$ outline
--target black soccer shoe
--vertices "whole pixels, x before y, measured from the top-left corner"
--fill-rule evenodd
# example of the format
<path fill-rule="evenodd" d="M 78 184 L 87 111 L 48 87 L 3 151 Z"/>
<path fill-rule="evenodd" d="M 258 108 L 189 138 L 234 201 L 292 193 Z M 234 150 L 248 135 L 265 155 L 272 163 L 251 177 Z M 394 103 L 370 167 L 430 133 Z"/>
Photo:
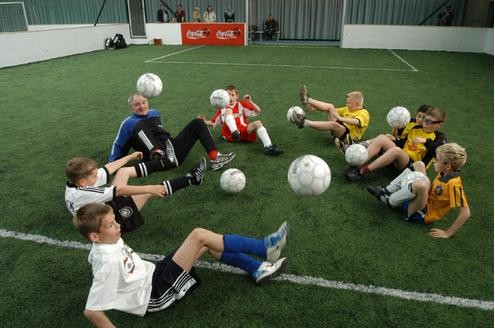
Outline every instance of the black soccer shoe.
<path fill-rule="evenodd" d="M 266 155 L 275 156 L 279 155 L 285 152 L 276 145 L 271 145 L 269 146 L 264 148 L 264 152 Z"/>

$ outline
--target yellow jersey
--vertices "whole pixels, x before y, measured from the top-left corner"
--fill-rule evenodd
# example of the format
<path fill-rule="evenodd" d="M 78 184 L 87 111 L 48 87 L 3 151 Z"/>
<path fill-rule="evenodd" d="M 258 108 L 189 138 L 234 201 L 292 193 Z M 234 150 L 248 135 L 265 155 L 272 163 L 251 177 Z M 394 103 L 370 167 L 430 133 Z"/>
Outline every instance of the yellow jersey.
<path fill-rule="evenodd" d="M 449 212 L 451 208 L 460 208 L 468 206 L 468 201 L 464 191 L 462 181 L 459 172 L 454 172 L 444 176 L 438 174 L 433 182 L 428 196 L 427 207 L 427 212 L 424 218 L 424 223 L 429 223 L 437 221 L 444 217 Z"/>
<path fill-rule="evenodd" d="M 348 118 L 356 119 L 359 121 L 359 125 L 354 125 L 346 123 L 342 123 L 349 131 L 351 137 L 354 141 L 358 141 L 362 139 L 362 136 L 368 127 L 370 119 L 369 112 L 364 108 L 359 109 L 352 111 L 346 106 L 344 107 L 337 108 L 337 111 L 340 116 Z"/>
<path fill-rule="evenodd" d="M 407 135 L 405 142 L 402 149 L 409 157 L 413 161 L 423 161 L 427 168 L 430 165 L 431 161 L 436 155 L 436 148 L 446 142 L 445 136 L 443 133 L 436 131 L 430 133 L 426 133 L 421 126 L 415 125 L 410 131 Z M 413 138 L 418 137 L 426 139 L 426 143 L 413 144 Z"/>

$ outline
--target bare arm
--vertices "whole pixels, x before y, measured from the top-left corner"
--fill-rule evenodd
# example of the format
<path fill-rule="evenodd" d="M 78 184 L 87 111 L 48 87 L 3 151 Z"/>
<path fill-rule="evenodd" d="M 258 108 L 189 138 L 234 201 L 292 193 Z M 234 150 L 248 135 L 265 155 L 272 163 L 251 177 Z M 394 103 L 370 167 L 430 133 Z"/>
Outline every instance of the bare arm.
<path fill-rule="evenodd" d="M 113 174 L 115 172 L 130 161 L 135 160 L 139 160 L 143 157 L 142 153 L 137 151 L 133 153 L 114 161 L 106 164 L 105 167 L 108 170 L 109 174 Z"/>
<path fill-rule="evenodd" d="M 262 110 L 261 110 L 260 106 L 253 102 L 251 96 L 249 94 L 245 94 L 243 98 L 245 101 L 250 102 L 253 106 L 253 110 L 254 110 L 256 114 L 260 114 Z"/>
<path fill-rule="evenodd" d="M 95 326 L 99 328 L 115 328 L 115 326 L 109 319 L 105 314 L 103 311 L 96 311 L 86 310 L 85 309 L 84 314 L 89 321 Z"/>
<path fill-rule="evenodd" d="M 207 120 L 205 114 L 201 113 L 197 115 L 197 118 L 203 120 L 206 125 L 208 126 L 212 126 L 215 124 L 209 120 Z"/>
<path fill-rule="evenodd" d="M 439 229 L 431 229 L 429 233 L 429 235 L 435 238 L 448 238 L 455 234 L 458 229 L 469 219 L 470 215 L 470 211 L 469 207 L 461 207 L 460 210 L 459 214 L 454 222 L 446 231 Z"/>

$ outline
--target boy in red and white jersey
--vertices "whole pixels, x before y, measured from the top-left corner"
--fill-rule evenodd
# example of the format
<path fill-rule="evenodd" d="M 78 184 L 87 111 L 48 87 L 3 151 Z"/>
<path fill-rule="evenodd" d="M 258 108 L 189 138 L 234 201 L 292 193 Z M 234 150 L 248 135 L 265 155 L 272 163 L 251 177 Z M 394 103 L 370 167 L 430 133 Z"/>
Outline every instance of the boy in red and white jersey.
<path fill-rule="evenodd" d="M 239 100 L 239 92 L 235 85 L 230 85 L 225 88 L 230 97 L 229 104 L 224 108 L 219 108 L 210 120 L 206 120 L 205 115 L 201 114 L 197 117 L 204 120 L 207 125 L 214 127 L 221 124 L 222 128 L 221 133 L 222 138 L 230 142 L 243 142 L 252 143 L 259 137 L 263 144 L 264 148 L 264 153 L 268 155 L 281 155 L 284 151 L 272 143 L 267 131 L 260 120 L 249 122 L 249 117 L 253 117 L 258 115 L 262 112 L 260 106 L 253 102 L 249 94 L 244 95 L 243 100 Z"/>

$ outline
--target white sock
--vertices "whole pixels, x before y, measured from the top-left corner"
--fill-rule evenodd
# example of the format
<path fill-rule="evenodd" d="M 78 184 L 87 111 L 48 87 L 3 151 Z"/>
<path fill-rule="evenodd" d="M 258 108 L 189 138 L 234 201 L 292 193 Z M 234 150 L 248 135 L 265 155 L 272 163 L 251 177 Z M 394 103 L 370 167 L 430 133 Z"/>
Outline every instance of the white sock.
<path fill-rule="evenodd" d="M 271 140 L 265 127 L 263 126 L 256 130 L 258 136 L 261 140 L 265 148 L 266 147 L 271 146 L 272 144 Z"/>
<path fill-rule="evenodd" d="M 307 127 L 310 126 L 310 123 L 313 122 L 307 119 L 305 119 L 303 125 L 303 127 Z"/>
<path fill-rule="evenodd" d="M 412 172 L 409 168 L 405 168 L 402 173 L 398 175 L 395 179 L 390 182 L 390 183 L 385 189 L 391 193 L 397 192 L 397 191 L 401 189 L 401 185 L 402 179 L 404 179 L 408 174 Z"/>
<path fill-rule="evenodd" d="M 402 188 L 395 192 L 390 195 L 388 201 L 391 206 L 396 207 L 400 206 L 404 201 L 410 200 L 416 197 L 416 196 L 410 189 L 410 185 L 412 184 L 410 184 Z"/>
<path fill-rule="evenodd" d="M 225 122 L 229 128 L 231 132 L 238 130 L 236 124 L 235 120 L 233 115 L 226 115 Z"/>

